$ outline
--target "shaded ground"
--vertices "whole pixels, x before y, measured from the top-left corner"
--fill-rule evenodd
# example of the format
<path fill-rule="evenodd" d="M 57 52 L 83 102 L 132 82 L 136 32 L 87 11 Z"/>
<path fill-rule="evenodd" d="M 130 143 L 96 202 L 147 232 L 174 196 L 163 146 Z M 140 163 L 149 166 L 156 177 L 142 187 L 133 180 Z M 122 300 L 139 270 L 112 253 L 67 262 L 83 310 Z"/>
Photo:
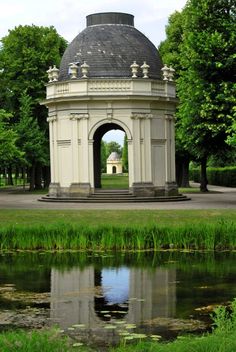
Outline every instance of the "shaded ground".
<path fill-rule="evenodd" d="M 21 194 L 16 193 L 14 189 L 10 188 L 5 190 L 1 189 L 0 196 L 0 209 L 77 209 L 187 209 L 232 209 L 236 209 L 236 188 L 213 186 L 208 187 L 211 192 L 207 193 L 198 193 L 188 194 L 191 199 L 190 201 L 159 203 L 160 202 L 152 203 L 105 203 L 107 204 L 99 203 L 95 204 L 71 203 L 47 203 L 39 202 L 38 199 L 42 196 L 39 194 L 31 194 L 26 191 L 25 193 Z"/>

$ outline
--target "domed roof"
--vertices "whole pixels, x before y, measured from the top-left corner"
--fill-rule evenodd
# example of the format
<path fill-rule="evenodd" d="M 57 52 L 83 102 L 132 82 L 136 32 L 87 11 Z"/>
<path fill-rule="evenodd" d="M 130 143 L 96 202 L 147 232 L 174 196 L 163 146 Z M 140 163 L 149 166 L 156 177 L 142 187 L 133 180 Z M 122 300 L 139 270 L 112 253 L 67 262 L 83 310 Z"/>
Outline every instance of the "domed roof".
<path fill-rule="evenodd" d="M 75 63 L 79 66 L 85 62 L 89 65 L 88 77 L 95 78 L 126 78 L 132 76 L 130 66 L 135 60 L 140 67 L 145 61 L 150 66 L 149 71 L 149 77 L 155 79 L 160 79 L 162 63 L 160 57 L 156 48 L 149 39 L 134 27 L 133 22 L 133 16 L 129 14 L 119 13 L 100 13 L 87 16 L 87 28 L 77 35 L 67 48 L 62 58 L 59 75 L 60 81 L 69 79 L 69 63 Z M 140 77 L 142 77 L 142 71 L 139 70 Z M 78 77 L 82 76 L 79 69 Z"/>
<path fill-rule="evenodd" d="M 107 160 L 108 161 L 120 161 L 120 158 L 118 153 L 116 152 L 112 152 L 109 156 Z"/>

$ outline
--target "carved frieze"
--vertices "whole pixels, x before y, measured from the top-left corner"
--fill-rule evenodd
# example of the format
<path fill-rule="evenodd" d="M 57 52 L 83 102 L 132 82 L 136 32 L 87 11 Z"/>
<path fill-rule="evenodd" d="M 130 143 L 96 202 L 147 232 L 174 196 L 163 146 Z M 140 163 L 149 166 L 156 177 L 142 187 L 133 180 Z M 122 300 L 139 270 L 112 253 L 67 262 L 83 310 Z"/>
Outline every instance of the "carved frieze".
<path fill-rule="evenodd" d="M 134 120 L 139 119 L 149 119 L 153 118 L 153 115 L 149 113 L 146 113 L 136 112 L 131 114 L 131 119 L 136 119 Z"/>
<path fill-rule="evenodd" d="M 88 119 L 89 118 L 89 114 L 87 113 L 70 113 L 69 119 L 73 121 L 76 120 Z"/>

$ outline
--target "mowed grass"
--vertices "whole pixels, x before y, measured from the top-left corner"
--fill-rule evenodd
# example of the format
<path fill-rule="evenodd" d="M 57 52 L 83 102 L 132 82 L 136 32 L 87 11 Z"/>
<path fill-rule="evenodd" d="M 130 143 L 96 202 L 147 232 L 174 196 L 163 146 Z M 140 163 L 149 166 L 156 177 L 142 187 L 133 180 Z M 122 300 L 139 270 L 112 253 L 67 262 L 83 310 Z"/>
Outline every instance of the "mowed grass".
<path fill-rule="evenodd" d="M 48 226 L 46 225 L 71 224 L 84 226 L 88 225 L 91 227 L 101 225 L 111 225 L 115 226 L 120 225 L 138 226 L 157 225 L 165 225 L 172 226 L 188 224 L 205 224 L 229 221 L 236 222 L 236 209 L 224 209 L 210 210 L 206 209 L 202 210 L 116 210 L 108 210 L 104 209 L 88 210 L 87 209 L 71 210 L 67 209 L 63 210 L 41 209 L 16 209 L 0 209 L 0 227 L 20 225 L 30 226 L 41 225 Z"/>
<path fill-rule="evenodd" d="M 108 175 L 110 174 L 102 174 L 101 179 L 102 188 L 105 189 L 128 189 L 129 185 L 129 179 L 127 174 L 114 174 Z"/>

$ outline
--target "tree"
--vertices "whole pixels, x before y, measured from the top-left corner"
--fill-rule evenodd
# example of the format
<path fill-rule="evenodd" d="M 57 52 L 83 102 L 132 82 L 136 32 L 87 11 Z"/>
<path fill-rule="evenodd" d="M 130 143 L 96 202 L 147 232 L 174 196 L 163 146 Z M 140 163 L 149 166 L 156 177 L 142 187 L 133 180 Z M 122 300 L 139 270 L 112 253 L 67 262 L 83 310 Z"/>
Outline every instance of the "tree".
<path fill-rule="evenodd" d="M 128 148 L 127 135 L 125 134 L 124 138 L 124 142 L 122 152 L 122 162 L 123 172 L 128 172 Z"/>
<path fill-rule="evenodd" d="M 108 142 L 106 147 L 107 149 L 107 157 L 109 157 L 109 155 L 113 152 L 117 152 L 120 158 L 122 154 L 122 148 L 120 144 L 114 141 L 110 141 L 112 142 Z"/>
<path fill-rule="evenodd" d="M 36 119 L 33 118 L 32 113 L 32 99 L 26 92 L 22 92 L 20 99 L 20 119 L 16 125 L 16 129 L 18 136 L 18 144 L 24 153 L 25 160 L 25 164 L 30 168 L 30 191 L 34 190 L 35 186 L 35 173 L 37 164 L 46 165 L 48 161 L 48 158 L 46 144 L 46 138 L 44 132 L 40 129 Z"/>
<path fill-rule="evenodd" d="M 21 94 L 24 90 L 31 98 L 31 118 L 36 121 L 42 131 L 47 135 L 48 125 L 46 121 L 47 113 L 46 107 L 40 105 L 40 101 L 44 99 L 45 95 L 45 82 L 47 82 L 47 70 L 49 66 L 54 64 L 58 65 L 62 55 L 65 50 L 67 43 L 56 31 L 54 27 L 42 27 L 31 25 L 33 26 L 18 26 L 8 32 L 10 33 L 1 40 L 0 53 L 0 105 L 12 113 L 13 117 L 11 121 L 15 123 L 19 122 L 21 114 L 20 110 L 22 102 L 20 100 Z M 49 149 L 49 143 L 47 145 Z"/>
<path fill-rule="evenodd" d="M 101 172 L 104 173 L 106 172 L 107 155 L 107 143 L 105 141 L 101 140 Z"/>
<path fill-rule="evenodd" d="M 5 97 L 7 102 L 11 99 L 15 114 L 17 114 L 17 110 L 19 106 L 19 99 L 21 92 L 27 89 L 28 94 L 32 97 L 33 103 L 32 107 L 34 114 L 40 118 L 46 114 L 41 111 L 45 108 L 39 105 L 39 101 L 45 97 L 45 82 L 47 82 L 47 70 L 50 65 L 59 64 L 62 55 L 66 47 L 66 41 L 60 36 L 59 36 L 54 27 L 24 26 L 21 25 L 8 32 L 10 33 L 1 40 L 2 45 L 0 51 L 0 69 L 2 70 L 1 79 L 4 79 L 5 87 L 4 85 Z"/>
<path fill-rule="evenodd" d="M 233 125 L 235 118 L 233 108 L 235 104 L 235 88 L 233 76 L 235 53 L 235 0 L 189 0 L 181 15 L 175 14 L 171 17 L 170 28 L 167 28 L 168 42 L 161 45 L 161 50 L 167 50 L 165 60 L 177 69 L 177 91 L 180 102 L 177 112 L 177 148 L 179 140 L 181 149 L 188 152 L 191 157 L 201 163 L 201 191 L 207 191 L 206 167 L 209 156 L 218 154 L 219 150 L 227 151 L 227 137 L 230 132 L 233 137 L 234 130 Z"/>
<path fill-rule="evenodd" d="M 21 152 L 18 148 L 16 144 L 17 140 L 17 135 L 16 131 L 13 130 L 10 125 L 10 120 L 12 117 L 12 115 L 8 113 L 4 110 L 0 108 L 0 162 L 1 168 L 7 168 L 23 159 L 23 152 Z"/>
<path fill-rule="evenodd" d="M 163 62 L 169 66 L 172 66 L 175 70 L 175 77 L 178 89 L 178 78 L 180 77 L 182 69 L 181 60 L 181 53 L 183 41 L 184 27 L 184 18 L 185 14 L 183 9 L 182 13 L 177 11 L 170 15 L 166 29 L 166 40 L 160 43 L 159 50 L 162 57 Z M 182 120 L 179 115 L 176 120 L 175 129 L 175 139 L 176 153 L 175 157 L 176 161 L 176 180 L 179 187 L 189 187 L 189 164 L 191 159 L 191 155 L 184 143 L 181 126 Z"/>
<path fill-rule="evenodd" d="M 235 101 L 233 74 L 232 76 L 235 51 L 235 26 L 235 2 L 231 0 L 192 0 L 187 3 L 185 10 L 184 33 L 181 54 L 181 62 L 184 69 L 183 70 L 178 81 L 178 90 L 180 101 L 179 115 L 182 120 L 183 132 L 185 136 L 185 144 L 187 148 L 201 163 L 201 191 L 207 191 L 207 184 L 206 171 L 207 161 L 210 155 L 214 155 L 220 149 L 226 148 L 227 131 L 232 124 L 233 118 L 233 108 Z"/>

